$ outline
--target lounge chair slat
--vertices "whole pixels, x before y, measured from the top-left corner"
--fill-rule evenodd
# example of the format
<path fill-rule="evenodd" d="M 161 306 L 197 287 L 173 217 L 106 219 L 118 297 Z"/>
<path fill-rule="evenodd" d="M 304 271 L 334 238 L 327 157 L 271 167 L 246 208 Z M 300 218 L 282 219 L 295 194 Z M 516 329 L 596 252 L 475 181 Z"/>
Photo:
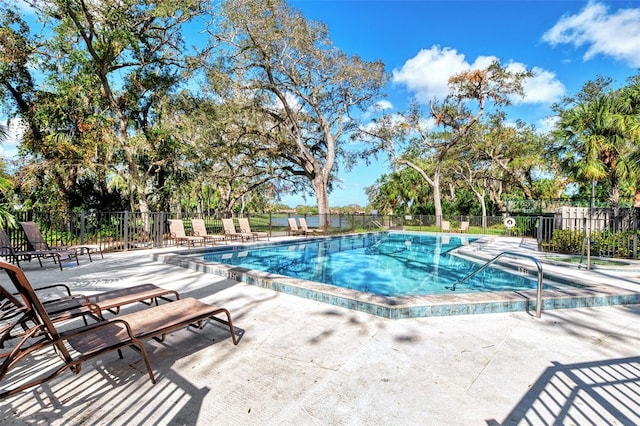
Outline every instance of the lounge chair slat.
<path fill-rule="evenodd" d="M 95 314 L 101 317 L 104 311 L 119 308 L 125 305 L 151 300 L 155 300 L 159 298 L 166 300 L 179 300 L 179 294 L 177 291 L 165 289 L 152 284 L 143 284 L 131 287 L 109 291 L 87 296 L 79 295 L 51 301 L 45 301 L 44 305 L 47 312 L 52 318 L 56 322 L 87 314 Z"/>
<path fill-rule="evenodd" d="M 224 308 L 210 305 L 193 298 L 185 298 L 174 302 L 165 304 L 148 309 L 134 312 L 119 316 L 117 318 L 126 322 L 130 325 L 135 337 L 141 340 L 146 340 L 187 326 L 219 314 L 224 314 L 228 317 L 225 323 L 229 326 L 230 334 L 234 344 L 238 344 L 236 338 L 229 312 Z"/>
<path fill-rule="evenodd" d="M 104 257 L 103 253 L 99 245 L 91 245 L 87 244 L 67 246 L 57 247 L 50 247 L 44 238 L 37 224 L 32 221 L 19 222 L 26 238 L 28 251 L 35 253 L 41 253 L 36 255 L 41 265 L 40 261 L 41 257 L 57 256 L 60 269 L 63 269 L 59 260 L 62 255 L 70 258 L 68 259 L 75 259 L 77 264 L 79 264 L 78 256 L 86 253 L 91 263 L 92 261 L 91 253 L 97 251 Z"/>
<path fill-rule="evenodd" d="M 253 235 L 253 239 L 265 238 L 269 239 L 269 233 L 267 232 L 252 231 L 248 218 L 238 218 L 238 222 L 240 229 L 240 233 Z"/>
<path fill-rule="evenodd" d="M 125 346 L 130 339 L 128 335 L 124 324 L 117 322 L 110 322 L 99 328 L 93 329 L 91 333 L 85 333 L 68 339 L 70 346 L 84 357 L 102 352 L 106 350 L 113 350 L 114 347 Z M 65 333 L 61 333 L 61 337 L 65 337 Z"/>
<path fill-rule="evenodd" d="M 224 232 L 229 238 L 234 238 L 243 240 L 247 240 L 256 239 L 255 235 L 251 233 L 239 232 L 236 231 L 233 219 L 229 218 L 225 218 L 227 219 L 222 219 L 222 221 Z"/>
<path fill-rule="evenodd" d="M 179 219 L 172 219 L 168 220 L 171 238 L 174 239 L 176 246 L 182 243 L 186 243 L 188 248 L 190 245 L 194 247 L 197 242 L 198 243 L 204 246 L 205 238 L 201 236 L 196 236 L 186 235 L 183 221 Z"/>
<path fill-rule="evenodd" d="M 215 241 L 225 241 L 229 238 L 225 235 L 221 234 L 209 234 L 206 228 L 205 223 L 203 219 L 192 219 L 191 222 L 192 228 L 195 236 L 201 237 L 205 239 L 205 241 L 210 242 L 215 245 Z"/>

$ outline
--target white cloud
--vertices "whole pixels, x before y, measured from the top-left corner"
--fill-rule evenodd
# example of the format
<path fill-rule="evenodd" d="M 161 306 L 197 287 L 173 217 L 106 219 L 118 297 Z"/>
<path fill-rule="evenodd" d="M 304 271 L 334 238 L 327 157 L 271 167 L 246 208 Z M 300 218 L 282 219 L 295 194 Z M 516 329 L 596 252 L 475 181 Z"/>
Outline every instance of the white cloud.
<path fill-rule="evenodd" d="M 298 97 L 294 93 L 290 92 L 285 92 L 284 94 L 285 98 L 284 102 L 286 102 L 289 107 L 294 110 L 299 111 L 303 109 Z M 278 97 L 274 97 L 272 101 L 271 108 L 276 111 L 280 111 L 284 109 L 284 105 L 282 100 Z"/>
<path fill-rule="evenodd" d="M 415 96 L 419 102 L 427 102 L 433 98 L 442 98 L 446 96 L 448 92 L 447 82 L 450 77 L 470 67 L 463 54 L 458 53 L 455 49 L 445 48 L 441 50 L 438 46 L 434 46 L 430 49 L 423 49 L 414 57 L 406 61 L 404 65 L 399 69 L 394 69 L 392 80 L 395 83 L 404 84 L 410 91 L 415 92 Z"/>
<path fill-rule="evenodd" d="M 549 30 L 543 35 L 542 39 L 552 45 L 565 44 L 571 44 L 576 47 L 586 46 L 587 49 L 583 56 L 583 60 L 588 60 L 599 54 L 613 57 L 628 63 L 631 67 L 640 67 L 640 9 L 620 9 L 614 13 L 609 13 L 608 7 L 602 3 L 590 2 L 581 12 L 575 15 L 565 15 Z"/>
<path fill-rule="evenodd" d="M 8 134 L 6 139 L 0 145 L 0 153 L 6 157 L 12 157 L 17 155 L 17 148 L 26 130 L 24 123 L 19 119 L 14 119 L 0 122 L 0 125 L 5 126 Z"/>
<path fill-rule="evenodd" d="M 381 101 L 376 102 L 374 108 L 377 111 L 382 111 L 386 110 L 393 109 L 393 104 L 389 101 L 385 100 L 381 100 Z"/>
<path fill-rule="evenodd" d="M 448 92 L 448 80 L 453 75 L 469 69 L 484 69 L 499 58 L 492 56 L 478 56 L 472 64 L 465 60 L 465 56 L 454 49 L 448 48 L 442 49 L 434 45 L 430 50 L 423 49 L 414 57 L 406 61 L 402 67 L 393 71 L 393 82 L 403 84 L 411 91 L 415 93 L 416 99 L 420 102 L 425 103 L 434 98 L 444 98 Z M 523 98 L 511 99 L 515 103 L 550 103 L 558 100 L 565 92 L 564 85 L 557 80 L 554 73 L 537 67 L 532 70 L 535 75 L 524 83 L 524 90 L 525 94 Z M 520 72 L 526 71 L 526 65 L 519 63 L 513 62 L 506 66 L 509 71 Z"/>
<path fill-rule="evenodd" d="M 556 129 L 557 123 L 559 122 L 560 118 L 557 116 L 549 116 L 539 120 L 537 128 L 541 131 L 544 132 L 550 132 Z"/>
<path fill-rule="evenodd" d="M 31 15 L 35 15 L 35 11 L 32 7 L 22 0 L 13 0 L 15 1 L 15 5 L 19 11 L 23 12 L 24 14 Z"/>
<path fill-rule="evenodd" d="M 389 122 L 384 124 L 388 124 L 392 126 L 397 126 L 406 123 L 406 118 L 400 114 L 395 113 L 388 116 Z M 368 122 L 363 126 L 362 130 L 373 133 L 377 132 L 377 131 L 384 125 L 377 121 L 373 120 Z"/>
<path fill-rule="evenodd" d="M 512 97 L 511 100 L 514 104 L 521 104 L 552 103 L 558 101 L 566 93 L 565 86 L 558 80 L 553 72 L 537 67 L 533 67 L 532 72 L 533 76 L 527 79 L 523 83 L 524 97 L 516 96 Z M 522 72 L 526 71 L 526 65 L 514 62 L 506 66 L 507 70 L 513 72 Z"/>
<path fill-rule="evenodd" d="M 393 109 L 393 105 L 390 101 L 386 100 L 381 100 L 376 102 L 365 111 L 364 111 L 361 118 L 367 119 L 373 116 L 375 116 L 385 111 L 391 110 Z"/>

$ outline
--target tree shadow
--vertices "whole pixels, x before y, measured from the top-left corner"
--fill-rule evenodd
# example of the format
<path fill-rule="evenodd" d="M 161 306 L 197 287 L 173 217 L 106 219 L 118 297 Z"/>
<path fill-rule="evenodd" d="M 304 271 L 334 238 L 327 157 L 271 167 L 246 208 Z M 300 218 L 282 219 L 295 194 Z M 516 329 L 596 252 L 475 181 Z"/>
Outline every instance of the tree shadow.
<path fill-rule="evenodd" d="M 153 384 L 149 381 L 143 361 L 135 351 L 125 350 L 123 359 L 109 354 L 87 363 L 77 376 L 67 371 L 58 377 L 5 399 L 0 404 L 0 423 L 21 424 L 66 424 L 89 425 L 112 424 L 194 424 L 202 408 L 205 399 L 223 405 L 215 396 L 210 395 L 211 388 L 209 384 L 216 384 L 215 372 L 211 372 L 212 380 L 203 386 L 195 385 L 192 374 L 186 376 L 175 370 L 174 365 L 187 363 L 204 371 L 223 370 L 232 363 L 237 349 L 230 341 L 228 330 L 215 324 L 207 323 L 203 330 L 184 329 L 173 332 L 166 342 L 145 341 L 157 382 Z M 23 378 L 56 363 L 57 357 L 51 349 L 37 356 L 26 360 L 11 380 Z"/>
<path fill-rule="evenodd" d="M 552 366 L 547 368 L 526 394 L 507 416 L 504 422 L 500 423 L 493 419 L 486 422 L 489 426 L 527 424 L 547 425 L 566 424 L 610 424 L 633 425 L 640 424 L 640 356 L 571 364 L 562 364 L 554 361 Z"/>

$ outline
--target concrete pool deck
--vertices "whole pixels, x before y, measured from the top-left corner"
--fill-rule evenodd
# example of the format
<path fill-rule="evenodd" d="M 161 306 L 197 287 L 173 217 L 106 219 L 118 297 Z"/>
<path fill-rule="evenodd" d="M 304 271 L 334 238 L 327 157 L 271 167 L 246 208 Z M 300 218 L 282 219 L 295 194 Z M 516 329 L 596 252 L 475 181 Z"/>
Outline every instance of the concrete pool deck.
<path fill-rule="evenodd" d="M 60 282 L 70 285 L 74 292 L 87 294 L 147 282 L 180 291 L 183 297 L 195 297 L 230 309 L 235 326 L 245 333 L 236 347 L 218 324 L 209 322 L 202 330 L 182 330 L 172 333 L 162 344 L 151 340 L 146 344 L 158 382 L 152 386 L 138 353 L 125 349 L 123 361 L 113 353 L 86 364 L 78 376 L 68 372 L 49 382 L 0 401 L 1 424 L 78 424 L 318 425 L 436 424 L 441 425 L 555 424 L 640 424 L 640 305 L 635 305 L 543 311 L 541 320 L 526 312 L 403 319 L 386 319 L 154 261 L 152 254 L 172 252 L 176 249 L 107 254 L 91 263 L 81 258 L 81 266 L 66 265 L 63 272 L 50 263 L 43 268 L 32 262 L 23 268 L 35 287 Z M 592 280 L 637 290 L 640 286 L 640 269 L 586 271 L 565 267 L 574 280 Z M 493 251 L 532 250 L 519 239 L 493 239 L 480 250 L 491 256 Z"/>

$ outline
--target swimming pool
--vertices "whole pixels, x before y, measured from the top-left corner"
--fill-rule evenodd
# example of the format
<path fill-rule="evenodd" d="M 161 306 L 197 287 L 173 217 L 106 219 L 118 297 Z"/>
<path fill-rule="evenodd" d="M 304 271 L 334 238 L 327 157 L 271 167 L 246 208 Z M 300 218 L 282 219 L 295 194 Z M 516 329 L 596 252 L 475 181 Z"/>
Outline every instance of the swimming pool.
<path fill-rule="evenodd" d="M 452 254 L 453 250 L 473 242 L 475 238 L 447 235 L 424 235 L 397 233 L 383 233 L 347 236 L 304 241 L 238 250 L 225 250 L 208 253 L 203 256 L 203 261 L 219 263 L 306 280 L 383 296 L 407 296 L 451 293 L 454 285 L 482 265 Z M 537 282 L 534 277 L 510 272 L 500 267 L 490 267 L 455 288 L 457 293 L 476 292 L 512 291 L 535 289 Z"/>
<path fill-rule="evenodd" d="M 422 317 L 533 311 L 537 310 L 536 291 L 532 286 L 538 275 L 531 273 L 532 264 L 520 263 L 505 259 L 511 273 L 498 280 L 493 279 L 504 272 L 501 268 L 491 268 L 484 277 L 479 275 L 478 281 L 456 285 L 456 291 L 449 290 L 453 281 L 470 273 L 469 266 L 463 258 L 477 260 L 471 263 L 478 268 L 500 252 L 522 250 L 522 240 L 454 235 L 444 235 L 428 244 L 419 244 L 420 237 L 430 234 L 389 231 L 362 235 L 354 239 L 350 236 L 314 238 L 294 237 L 275 239 L 268 243 L 242 243 L 211 248 L 180 250 L 152 255 L 157 261 L 213 275 L 229 281 L 211 280 L 215 283 L 242 283 L 289 295 L 362 312 L 390 319 L 402 319 Z M 633 304 L 640 303 L 640 291 L 607 285 L 601 276 L 587 278 L 591 273 L 564 267 L 545 265 L 542 310 Z M 396 262 L 408 264 L 407 269 L 415 273 L 415 279 L 404 279 L 424 285 L 425 276 L 430 276 L 435 285 L 434 294 L 403 295 L 391 296 L 356 290 L 256 269 L 257 265 L 242 262 L 253 257 L 264 257 L 269 264 L 294 263 L 300 269 L 319 269 L 323 275 L 333 277 L 341 274 L 327 272 L 340 262 L 350 268 L 349 280 L 367 284 L 364 288 L 369 290 L 389 287 L 378 274 Z M 377 250 L 388 258 L 382 266 L 369 269 L 353 261 L 358 256 L 350 256 L 356 251 L 372 252 Z M 331 241 L 323 253 L 334 252 L 339 256 L 323 269 L 312 254 L 321 250 L 312 246 L 322 240 Z M 432 266 L 424 261 L 431 257 L 436 260 Z M 511 291 L 504 288 L 514 289 L 522 286 L 527 289 Z M 276 257 L 270 249 L 281 253 Z"/>

